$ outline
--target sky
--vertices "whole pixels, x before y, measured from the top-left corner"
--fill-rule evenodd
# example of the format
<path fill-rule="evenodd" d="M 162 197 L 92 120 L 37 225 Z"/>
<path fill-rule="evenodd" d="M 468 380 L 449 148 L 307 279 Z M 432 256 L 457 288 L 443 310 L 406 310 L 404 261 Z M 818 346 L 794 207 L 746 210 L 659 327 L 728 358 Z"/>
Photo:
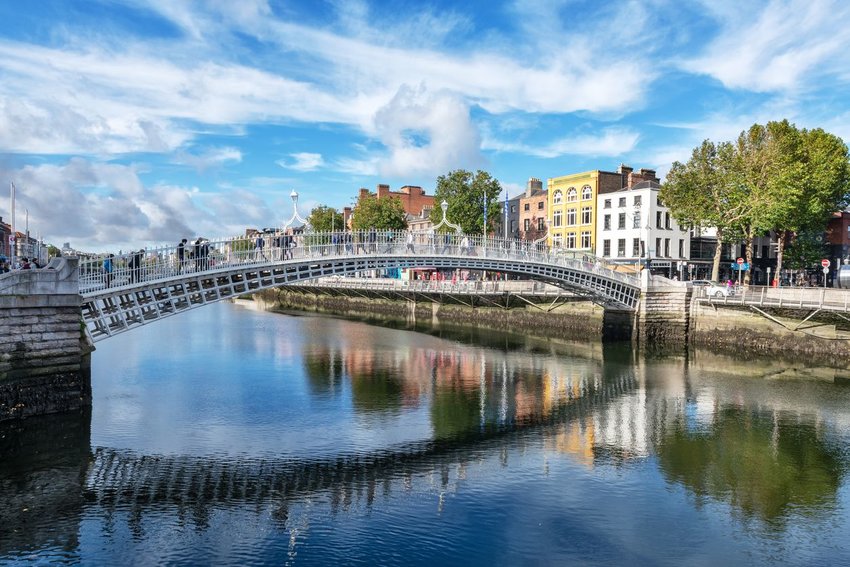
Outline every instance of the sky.
<path fill-rule="evenodd" d="M 0 0 L 0 217 L 10 221 L 10 181 L 16 185 L 16 227 L 50 243 L 95 252 L 175 242 L 184 237 L 238 235 L 250 227 L 280 227 L 293 216 L 292 190 L 297 191 L 302 217 L 319 203 L 339 208 L 353 204 L 359 187 L 418 185 L 433 193 L 437 177 L 459 168 L 488 170 L 512 197 L 533 177 L 544 179 L 594 169 L 613 171 L 622 163 L 666 172 L 673 161 L 686 161 L 702 139 L 731 140 L 750 125 L 787 118 L 801 128 L 820 127 L 850 141 L 850 2 L 839 0 L 634 0 L 450 1 L 270 0 Z"/>

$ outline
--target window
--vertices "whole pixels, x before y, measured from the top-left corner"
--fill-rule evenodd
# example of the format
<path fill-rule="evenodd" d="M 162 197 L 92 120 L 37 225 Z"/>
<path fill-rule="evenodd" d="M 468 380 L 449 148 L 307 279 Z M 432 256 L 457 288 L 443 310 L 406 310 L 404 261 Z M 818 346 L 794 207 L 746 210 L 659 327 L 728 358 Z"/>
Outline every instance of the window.
<path fill-rule="evenodd" d="M 567 212 L 566 223 L 567 221 L 567 226 L 575 226 L 576 224 L 576 210 L 574 209 L 569 209 Z"/>
<path fill-rule="evenodd" d="M 660 257 L 661 255 L 662 250 L 661 245 L 661 238 L 656 238 L 655 243 L 655 248 L 654 252 L 656 257 Z"/>
<path fill-rule="evenodd" d="M 566 248 L 569 249 L 575 249 L 576 247 L 576 237 L 575 233 L 570 233 L 566 235 Z"/>
<path fill-rule="evenodd" d="M 637 229 L 641 228 L 641 216 L 639 212 L 638 212 L 633 215 L 633 224 L 632 228 L 636 228 Z"/>
<path fill-rule="evenodd" d="M 530 203 L 525 203 L 523 207 L 523 209 L 525 212 L 530 211 Z"/>
<path fill-rule="evenodd" d="M 657 210 L 656 217 L 656 227 L 660 229 L 662 228 L 662 212 L 658 211 Z"/>
<path fill-rule="evenodd" d="M 573 202 L 577 200 L 577 192 L 575 188 L 569 188 L 567 192 L 567 202 Z"/>
<path fill-rule="evenodd" d="M 510 223 L 510 233 L 513 234 L 516 232 L 516 227 L 517 221 L 515 220 L 511 220 Z"/>
<path fill-rule="evenodd" d="M 524 219 L 523 224 L 523 230 L 527 233 L 530 229 L 531 224 L 531 220 L 529 219 Z"/>
<path fill-rule="evenodd" d="M 553 237 L 553 247 L 557 248 L 561 248 L 563 243 L 562 241 L 562 237 L 561 235 L 557 235 Z"/>
<path fill-rule="evenodd" d="M 537 230 L 542 232 L 545 228 L 545 219 L 541 217 L 537 219 Z"/>
<path fill-rule="evenodd" d="M 658 206 L 663 206 L 662 201 L 661 202 L 660 197 L 657 197 L 656 202 Z"/>
<path fill-rule="evenodd" d="M 678 256 L 680 258 L 684 258 L 684 240 L 680 239 L 678 242 L 678 251 L 679 249 Z"/>
<path fill-rule="evenodd" d="M 554 192 L 553 197 L 553 204 L 561 204 L 563 200 L 563 196 L 562 191 L 558 190 Z"/>
<path fill-rule="evenodd" d="M 536 204 L 538 204 L 538 210 L 543 210 L 545 205 L 545 203 L 544 201 L 540 201 Z"/>
<path fill-rule="evenodd" d="M 640 195 L 635 195 L 633 201 L 633 206 L 638 207 L 642 205 L 642 196 Z"/>
<path fill-rule="evenodd" d="M 587 224 L 591 224 L 592 220 L 592 207 L 582 207 L 581 214 L 581 224 L 585 225 Z"/>
<path fill-rule="evenodd" d="M 591 249 L 591 231 L 581 231 L 581 249 Z"/>
<path fill-rule="evenodd" d="M 617 256 L 619 257 L 623 257 L 625 256 L 626 244 L 626 239 L 618 239 L 618 249 Z"/>
<path fill-rule="evenodd" d="M 637 257 L 641 256 L 641 242 L 640 238 L 633 238 L 632 256 Z"/>
<path fill-rule="evenodd" d="M 585 185 L 582 189 L 582 200 L 587 200 L 592 198 L 592 189 L 589 185 Z"/>
<path fill-rule="evenodd" d="M 511 205 L 510 210 L 511 213 L 516 213 L 516 207 L 515 205 Z"/>
<path fill-rule="evenodd" d="M 563 219 L 561 210 L 556 210 L 553 216 L 553 226 L 556 227 L 561 227 Z"/>
<path fill-rule="evenodd" d="M 669 258 L 670 256 L 670 240 L 669 238 L 665 238 L 664 256 Z"/>
<path fill-rule="evenodd" d="M 665 212 L 665 228 L 667 229 L 671 229 L 670 215 L 669 212 Z"/>
<path fill-rule="evenodd" d="M 602 253 L 603 257 L 610 257 L 611 253 L 611 244 L 610 240 L 606 239 L 604 240 L 603 241 L 603 248 Z"/>
<path fill-rule="evenodd" d="M 626 199 L 625 197 L 621 197 L 618 201 L 618 206 L 621 207 L 625 207 L 626 205 Z"/>
<path fill-rule="evenodd" d="M 626 227 L 626 213 L 619 213 L 618 218 L 618 229 L 623 231 Z"/>
<path fill-rule="evenodd" d="M 606 214 L 603 218 L 604 222 L 603 226 L 603 230 L 611 230 L 611 216 L 610 214 Z"/>
<path fill-rule="evenodd" d="M 605 199 L 604 202 L 604 208 L 611 208 L 611 199 Z M 850 227 L 848 227 L 848 230 L 850 230 Z"/>

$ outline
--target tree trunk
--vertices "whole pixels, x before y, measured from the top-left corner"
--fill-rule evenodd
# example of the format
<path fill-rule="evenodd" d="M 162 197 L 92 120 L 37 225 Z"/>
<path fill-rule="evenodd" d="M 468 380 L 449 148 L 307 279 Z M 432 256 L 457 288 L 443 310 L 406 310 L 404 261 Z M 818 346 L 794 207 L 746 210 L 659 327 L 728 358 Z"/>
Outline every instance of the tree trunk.
<path fill-rule="evenodd" d="M 747 230 L 745 240 L 745 259 L 749 266 L 749 268 L 744 275 L 744 285 L 747 286 L 751 284 L 751 278 L 753 267 L 754 245 L 754 229 L 750 226 Z"/>
<path fill-rule="evenodd" d="M 781 285 L 781 271 L 782 267 L 783 257 L 785 242 L 787 231 L 783 230 L 781 231 L 777 231 L 776 234 L 778 242 L 777 251 L 777 264 L 776 268 L 775 277 L 779 283 L 776 285 Z"/>
<path fill-rule="evenodd" d="M 719 275 L 719 270 L 722 251 L 722 230 L 718 228 L 717 231 L 717 243 L 713 259 L 711 281 L 718 281 Z"/>

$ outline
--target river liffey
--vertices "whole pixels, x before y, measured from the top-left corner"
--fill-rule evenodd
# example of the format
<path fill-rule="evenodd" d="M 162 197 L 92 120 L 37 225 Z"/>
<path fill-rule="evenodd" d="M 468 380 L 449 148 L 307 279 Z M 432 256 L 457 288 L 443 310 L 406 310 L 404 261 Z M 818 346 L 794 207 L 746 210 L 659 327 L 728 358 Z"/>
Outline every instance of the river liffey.
<path fill-rule="evenodd" d="M 850 565 L 850 387 L 823 368 L 697 353 L 686 356 L 648 358 L 623 345 L 566 342 L 484 331 L 433 329 L 414 331 L 326 317 L 277 314 L 228 303 L 209 306 L 100 342 L 92 360 L 93 411 L 0 425 L 0 564 L 169 565 L 687 565 Z"/>

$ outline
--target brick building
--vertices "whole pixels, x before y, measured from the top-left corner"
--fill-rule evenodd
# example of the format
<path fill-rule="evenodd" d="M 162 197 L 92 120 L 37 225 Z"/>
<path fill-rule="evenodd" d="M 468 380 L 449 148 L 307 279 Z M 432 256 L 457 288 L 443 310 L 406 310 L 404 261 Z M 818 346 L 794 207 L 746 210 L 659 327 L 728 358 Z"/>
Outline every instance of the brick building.
<path fill-rule="evenodd" d="M 530 178 L 527 183 L 526 192 L 519 198 L 519 238 L 523 240 L 536 240 L 546 234 L 545 221 L 547 217 L 547 193 L 543 188 L 541 180 L 536 178 Z"/>

